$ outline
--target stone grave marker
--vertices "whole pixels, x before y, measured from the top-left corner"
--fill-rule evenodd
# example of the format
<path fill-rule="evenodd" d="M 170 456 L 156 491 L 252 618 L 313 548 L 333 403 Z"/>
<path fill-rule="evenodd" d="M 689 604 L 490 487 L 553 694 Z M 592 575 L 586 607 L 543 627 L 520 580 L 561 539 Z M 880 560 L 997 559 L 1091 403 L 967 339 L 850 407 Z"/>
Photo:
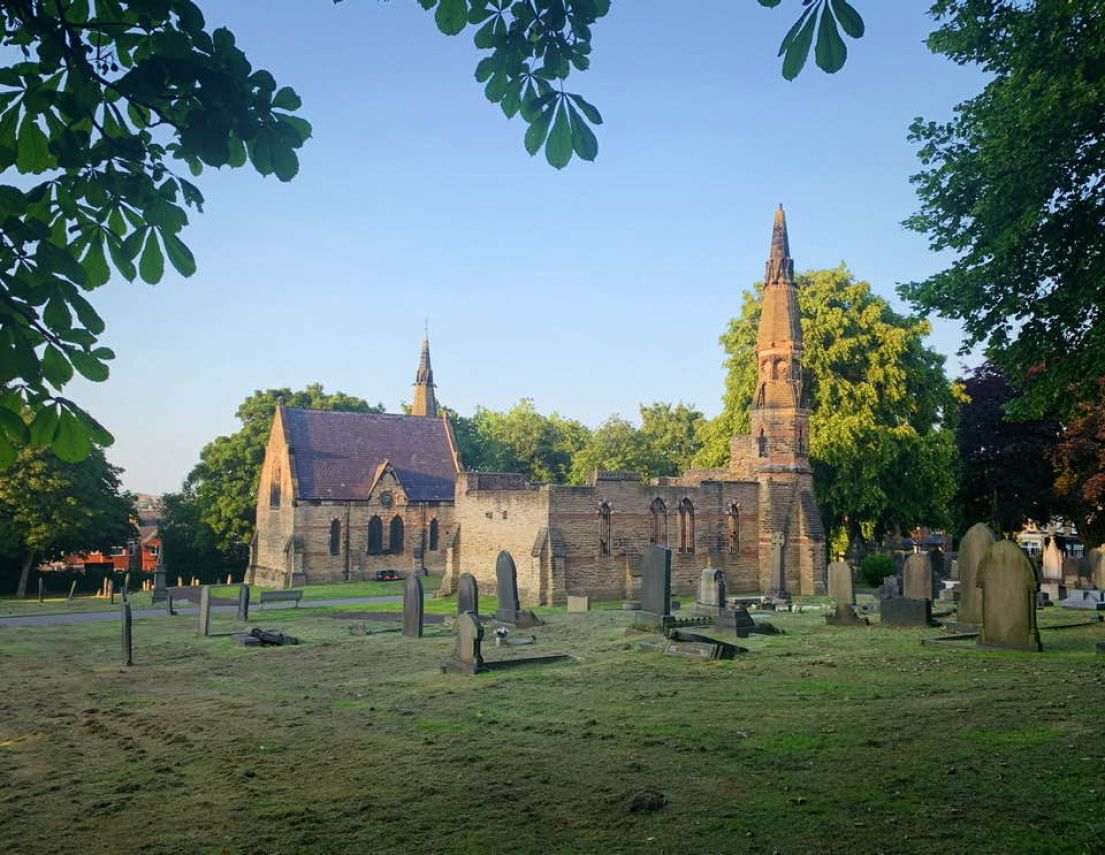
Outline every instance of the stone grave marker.
<path fill-rule="evenodd" d="M 1042 573 L 1043 581 L 1052 582 L 1062 582 L 1064 574 L 1063 569 L 1063 553 L 1059 548 L 1055 537 L 1050 537 L 1043 551 L 1042 560 Z"/>
<path fill-rule="evenodd" d="M 113 579 L 109 579 L 107 582 L 107 587 L 109 599 L 111 604 L 115 604 L 115 588 Z"/>
<path fill-rule="evenodd" d="M 879 607 L 880 623 L 885 626 L 909 627 L 920 626 L 928 626 L 932 624 L 931 609 L 931 600 L 924 598 L 913 598 L 901 596 L 880 600 Z"/>
<path fill-rule="evenodd" d="M 40 575 L 38 579 L 38 601 L 40 604 L 44 602 L 44 578 Z"/>
<path fill-rule="evenodd" d="M 882 583 L 876 591 L 877 599 L 881 601 L 887 599 L 898 597 L 902 596 L 901 578 L 896 575 L 885 576 Z"/>
<path fill-rule="evenodd" d="M 1015 542 L 1006 540 L 995 544 L 987 551 L 978 567 L 975 584 L 982 591 L 982 618 L 978 640 L 978 646 L 1035 651 L 1043 650 L 1036 622 L 1036 593 L 1039 587 L 1032 564 Z"/>
<path fill-rule="evenodd" d="M 172 592 L 167 589 L 164 594 L 164 601 L 167 615 L 174 616 L 176 613 L 173 608 L 173 599 Z"/>
<path fill-rule="evenodd" d="M 715 616 L 722 610 L 726 608 L 726 582 L 724 570 L 712 568 L 704 568 L 700 574 L 699 587 L 695 610 L 698 615 Z"/>
<path fill-rule="evenodd" d="M 584 596 L 568 595 L 567 600 L 567 612 L 586 612 L 591 610 L 590 596 Z"/>
<path fill-rule="evenodd" d="M 933 572 L 931 560 L 927 554 L 921 553 L 912 553 L 906 560 L 903 571 L 903 596 L 908 598 L 932 600 L 934 595 Z"/>
<path fill-rule="evenodd" d="M 982 617 L 982 607 L 981 592 L 976 586 L 977 568 L 983 556 L 996 541 L 996 537 L 985 523 L 977 523 L 970 528 L 961 542 L 958 554 L 958 566 L 960 582 L 960 599 L 957 612 L 957 626 L 961 629 L 978 626 Z"/>
<path fill-rule="evenodd" d="M 464 573 L 459 578 L 457 590 L 457 616 L 461 615 L 468 611 L 476 615 L 479 615 L 479 596 L 478 583 L 474 575 L 470 573 Z"/>
<path fill-rule="evenodd" d="M 496 563 L 496 574 L 498 605 L 496 619 L 500 621 L 513 624 L 517 622 L 520 609 L 517 581 L 517 571 L 511 552 L 504 550 L 499 553 Z"/>
<path fill-rule="evenodd" d="M 828 587 L 828 597 L 837 604 L 854 605 L 855 601 L 854 581 L 851 565 L 839 558 L 827 567 Z"/>
<path fill-rule="evenodd" d="M 790 595 L 786 588 L 785 561 L 785 555 L 786 535 L 780 531 L 776 531 L 772 537 L 772 587 L 766 594 L 774 600 L 790 600 Z"/>
<path fill-rule="evenodd" d="M 402 634 L 407 637 L 418 638 L 423 636 L 424 597 L 421 575 L 412 572 L 408 574 L 404 590 Z"/>
<path fill-rule="evenodd" d="M 121 593 L 123 600 L 126 601 L 129 596 L 129 591 L 130 573 L 128 572 L 124 574 L 122 589 Z"/>
<path fill-rule="evenodd" d="M 77 586 L 77 580 L 74 579 L 71 584 L 67 598 L 67 602 L 71 601 L 75 593 Z"/>
<path fill-rule="evenodd" d="M 121 606 L 121 644 L 122 664 L 129 667 L 133 664 L 132 649 L 132 619 L 131 604 L 124 602 Z"/>
<path fill-rule="evenodd" d="M 204 585 L 201 589 L 200 594 L 199 613 L 198 634 L 201 636 L 208 636 L 210 627 L 210 586 Z"/>
<path fill-rule="evenodd" d="M 671 573 L 672 551 L 666 547 L 653 544 L 646 549 L 642 574 L 641 599 L 641 610 L 660 622 L 670 616 L 671 596 Z"/>
<path fill-rule="evenodd" d="M 244 583 L 240 586 L 237 613 L 237 619 L 244 622 L 249 620 L 250 595 L 251 593 L 249 584 Z"/>
<path fill-rule="evenodd" d="M 1091 577 L 1094 588 L 1099 589 L 1105 589 L 1105 547 L 1100 547 L 1090 551 L 1088 557 L 1091 570 Z"/>
<path fill-rule="evenodd" d="M 484 665 L 481 649 L 484 629 L 474 612 L 468 611 L 460 614 L 457 619 L 456 628 L 456 639 L 452 659 L 442 666 L 442 670 L 473 674 L 480 673 Z"/>
<path fill-rule="evenodd" d="M 726 608 L 718 613 L 715 625 L 719 631 L 730 633 L 739 638 L 746 638 L 757 629 L 757 625 L 744 605 L 739 604 L 732 608 Z"/>

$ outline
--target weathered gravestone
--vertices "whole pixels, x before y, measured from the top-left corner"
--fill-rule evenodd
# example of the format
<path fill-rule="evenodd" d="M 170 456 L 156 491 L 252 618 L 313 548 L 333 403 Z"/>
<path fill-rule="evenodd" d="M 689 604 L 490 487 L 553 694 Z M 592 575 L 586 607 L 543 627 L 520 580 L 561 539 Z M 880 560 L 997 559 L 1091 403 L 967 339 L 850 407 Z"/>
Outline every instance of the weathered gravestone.
<path fill-rule="evenodd" d="M 981 591 L 976 587 L 977 569 L 982 558 L 992 545 L 996 542 L 996 538 L 987 525 L 978 522 L 969 529 L 961 542 L 958 554 L 958 566 L 960 582 L 960 599 L 957 612 L 957 628 L 962 629 L 979 626 L 982 616 Z"/>
<path fill-rule="evenodd" d="M 903 596 L 907 598 L 932 600 L 934 596 L 933 573 L 931 560 L 927 554 L 919 553 L 912 553 L 906 560 L 903 571 Z"/>
<path fill-rule="evenodd" d="M 826 615 L 826 620 L 827 624 L 837 626 L 865 626 L 869 624 L 867 619 L 858 617 L 854 607 L 849 604 L 839 602 L 835 604 L 834 611 Z"/>
<path fill-rule="evenodd" d="M 1042 560 L 1042 575 L 1043 581 L 1052 582 L 1062 582 L 1064 574 L 1063 569 L 1063 555 L 1054 537 L 1050 537 L 1043 551 Z"/>
<path fill-rule="evenodd" d="M 249 620 L 250 592 L 250 586 L 244 582 L 240 587 L 237 614 L 237 619 L 244 622 Z"/>
<path fill-rule="evenodd" d="M 459 577 L 457 591 L 457 616 L 461 615 L 468 611 L 476 615 L 479 615 L 479 596 L 478 583 L 474 575 L 470 573 L 464 573 Z"/>
<path fill-rule="evenodd" d="M 829 564 L 827 570 L 829 599 L 838 604 L 854 605 L 855 601 L 854 583 L 851 565 L 839 559 Z"/>
<path fill-rule="evenodd" d="M 200 596 L 198 633 L 201 636 L 208 636 L 210 624 L 210 586 L 205 585 L 201 589 Z"/>
<path fill-rule="evenodd" d="M 876 593 L 877 597 L 880 601 L 901 596 L 902 594 L 901 580 L 899 576 L 895 575 L 885 576 Z"/>
<path fill-rule="evenodd" d="M 931 600 L 924 598 L 912 598 L 903 596 L 884 599 L 880 600 L 879 607 L 880 623 L 885 626 L 911 627 L 918 626 L 928 626 L 932 624 L 931 609 Z"/>
<path fill-rule="evenodd" d="M 421 577 L 418 573 L 413 572 L 408 574 L 404 590 L 402 634 L 407 637 L 418 638 L 423 637 L 424 595 Z"/>
<path fill-rule="evenodd" d="M 777 531 L 772 535 L 772 565 L 771 586 L 766 595 L 774 600 L 787 601 L 792 597 L 786 588 L 785 553 L 786 537 L 784 533 Z"/>
<path fill-rule="evenodd" d="M 737 654 L 747 652 L 747 649 L 698 633 L 676 629 L 671 632 L 668 645 L 665 652 L 670 655 L 686 656 L 691 658 L 732 660 Z"/>
<path fill-rule="evenodd" d="M 651 620 L 663 624 L 670 617 L 671 595 L 671 571 L 672 551 L 665 547 L 653 544 L 646 549 L 642 573 L 641 602 L 641 611 L 646 614 L 646 620 Z"/>
<path fill-rule="evenodd" d="M 1091 570 L 1091 577 L 1094 588 L 1099 589 L 1105 589 L 1105 547 L 1100 547 L 1090 551 L 1088 558 Z"/>
<path fill-rule="evenodd" d="M 590 597 L 588 596 L 567 595 L 567 612 L 587 612 L 591 610 Z"/>
<path fill-rule="evenodd" d="M 515 563 L 510 552 L 505 550 L 499 553 L 496 563 L 496 572 L 498 607 L 495 618 L 500 621 L 513 624 L 517 622 L 520 606 L 517 582 L 517 572 Z"/>
<path fill-rule="evenodd" d="M 67 602 L 71 601 L 75 593 L 77 586 L 77 580 L 74 579 L 71 584 L 67 597 Z"/>
<path fill-rule="evenodd" d="M 457 619 L 456 628 L 456 639 L 452 658 L 442 666 L 441 670 L 472 674 L 479 673 L 484 668 L 484 661 L 481 652 L 481 648 L 484 630 L 475 613 L 468 611 L 460 614 Z"/>
<path fill-rule="evenodd" d="M 133 663 L 132 650 L 132 617 L 131 606 L 128 602 L 121 605 L 121 628 L 122 632 L 121 641 L 121 646 L 122 662 L 123 666 L 131 666 Z"/>
<path fill-rule="evenodd" d="M 38 581 L 38 601 L 41 605 L 44 601 L 44 580 L 42 576 L 39 576 Z"/>
<path fill-rule="evenodd" d="M 978 642 L 978 646 L 1040 651 L 1042 647 L 1036 621 L 1036 595 L 1038 584 L 1033 566 L 1017 544 L 1007 540 L 995 544 L 987 551 L 978 567 L 975 584 L 982 591 L 982 618 Z"/>
<path fill-rule="evenodd" d="M 1088 560 L 1076 558 L 1072 556 L 1064 556 L 1062 564 L 1062 577 L 1065 584 L 1074 587 L 1080 586 L 1083 578 L 1089 578 L 1092 572 L 1090 568 Z"/>
<path fill-rule="evenodd" d="M 1071 590 L 1067 598 L 1061 601 L 1059 605 L 1065 608 L 1070 608 L 1094 611 L 1105 611 L 1105 591 L 1097 590 Z"/>
<path fill-rule="evenodd" d="M 701 615 L 714 616 L 726 607 L 726 584 L 724 571 L 712 568 L 706 568 L 701 571 L 695 612 Z"/>
<path fill-rule="evenodd" d="M 757 629 L 757 625 L 745 606 L 739 604 L 734 607 L 721 610 L 717 615 L 716 626 L 719 631 L 730 633 L 739 638 L 746 638 Z"/>

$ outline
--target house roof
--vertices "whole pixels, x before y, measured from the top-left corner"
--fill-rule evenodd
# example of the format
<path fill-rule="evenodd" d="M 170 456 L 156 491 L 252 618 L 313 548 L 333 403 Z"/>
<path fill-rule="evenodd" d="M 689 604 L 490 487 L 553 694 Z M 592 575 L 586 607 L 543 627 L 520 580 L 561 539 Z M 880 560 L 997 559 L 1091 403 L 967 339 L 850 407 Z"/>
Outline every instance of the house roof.
<path fill-rule="evenodd" d="M 411 501 L 451 501 L 454 496 L 457 468 L 447 425 L 443 418 L 371 413 L 361 413 L 283 408 L 287 436 L 294 456 L 299 498 L 353 500 L 367 498 L 376 480 L 379 467 L 387 460 Z"/>

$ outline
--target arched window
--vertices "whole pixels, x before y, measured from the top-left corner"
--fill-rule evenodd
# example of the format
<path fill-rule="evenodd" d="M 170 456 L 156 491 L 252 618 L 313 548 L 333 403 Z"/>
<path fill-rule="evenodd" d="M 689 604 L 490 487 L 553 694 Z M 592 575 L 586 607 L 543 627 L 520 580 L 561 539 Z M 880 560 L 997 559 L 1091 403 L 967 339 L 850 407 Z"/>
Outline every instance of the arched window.
<path fill-rule="evenodd" d="M 398 514 L 391 519 L 389 530 L 389 552 L 392 554 L 402 554 L 404 546 L 404 525 L 402 519 Z"/>
<path fill-rule="evenodd" d="M 768 457 L 767 439 L 764 428 L 761 427 L 759 435 L 757 439 L 758 445 L 758 457 Z"/>
<path fill-rule="evenodd" d="M 330 524 L 329 543 L 329 554 L 333 556 L 339 555 L 341 550 L 341 524 L 339 520 L 333 519 Z"/>
<path fill-rule="evenodd" d="M 730 504 L 727 516 L 727 530 L 729 553 L 739 553 L 740 549 L 740 506 L 736 503 Z"/>
<path fill-rule="evenodd" d="M 686 497 L 679 503 L 679 551 L 684 552 L 693 552 L 695 547 L 694 514 L 693 503 Z"/>
<path fill-rule="evenodd" d="M 369 554 L 379 554 L 383 552 L 383 528 L 381 519 L 378 515 L 374 515 L 369 519 L 368 526 L 367 550 Z"/>
<path fill-rule="evenodd" d="M 430 522 L 429 529 L 429 551 L 436 551 L 439 547 L 439 525 L 437 519 L 433 518 Z"/>
<path fill-rule="evenodd" d="M 650 543 L 661 545 L 666 545 L 667 541 L 667 531 L 666 508 L 665 503 L 658 497 L 651 502 L 649 510 L 650 516 Z"/>
<path fill-rule="evenodd" d="M 607 556 L 611 554 L 611 510 L 609 504 L 603 500 L 599 507 L 599 529 L 600 555 Z"/>
<path fill-rule="evenodd" d="M 271 475 L 270 490 L 270 508 L 277 509 L 281 506 L 281 481 L 282 475 L 279 463 L 273 467 Z"/>

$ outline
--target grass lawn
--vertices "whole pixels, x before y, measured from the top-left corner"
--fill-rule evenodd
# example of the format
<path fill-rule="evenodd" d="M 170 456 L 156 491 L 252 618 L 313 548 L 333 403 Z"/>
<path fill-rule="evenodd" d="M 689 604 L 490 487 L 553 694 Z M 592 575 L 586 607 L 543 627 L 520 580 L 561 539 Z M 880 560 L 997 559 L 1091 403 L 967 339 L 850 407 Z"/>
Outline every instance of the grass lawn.
<path fill-rule="evenodd" d="M 1044 654 L 926 648 L 918 640 L 939 631 L 827 627 L 817 613 L 781 614 L 772 618 L 787 634 L 741 641 L 751 652 L 729 663 L 669 657 L 650 647 L 658 638 L 628 629 L 632 615 L 608 609 L 579 614 L 549 609 L 535 648 L 485 648 L 486 657 L 565 650 L 578 660 L 466 677 L 438 672 L 453 643 L 446 629 L 432 625 L 420 641 L 387 631 L 356 637 L 331 608 L 257 612 L 255 622 L 300 636 L 300 647 L 243 650 L 226 637 L 196 638 L 194 617 L 136 619 L 134 668 L 119 668 L 117 623 L 0 628 L 0 824 L 6 851 L 237 853 L 400 852 L 652 852 L 1098 852 L 1105 837 L 1105 658 L 1094 654 L 1094 641 L 1105 639 L 1105 624 L 1044 633 Z M 634 795 L 646 789 L 663 794 L 667 804 L 651 814 L 628 810 Z M 1086 617 L 1051 609 L 1041 613 L 1041 625 Z M 232 615 L 214 614 L 213 632 L 236 629 Z M 427 599 L 427 608 L 451 611 L 452 601 Z"/>

